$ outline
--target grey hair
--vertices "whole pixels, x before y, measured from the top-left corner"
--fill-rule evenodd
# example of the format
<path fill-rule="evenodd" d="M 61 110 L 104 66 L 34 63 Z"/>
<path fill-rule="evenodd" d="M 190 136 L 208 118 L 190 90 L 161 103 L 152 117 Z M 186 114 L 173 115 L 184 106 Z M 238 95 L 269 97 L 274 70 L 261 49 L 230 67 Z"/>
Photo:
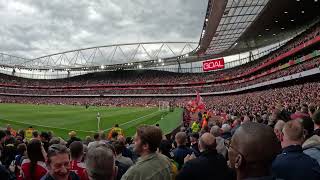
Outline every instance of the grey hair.
<path fill-rule="evenodd" d="M 87 153 L 85 162 L 88 175 L 90 179 L 95 180 L 110 180 L 113 178 L 115 166 L 115 158 L 113 153 L 112 150 L 103 146 L 97 146 L 99 147 L 95 147 L 89 148 L 89 149 Z"/>
<path fill-rule="evenodd" d="M 213 126 L 210 131 L 210 132 L 213 136 L 218 137 L 221 135 L 221 130 L 219 126 Z"/>

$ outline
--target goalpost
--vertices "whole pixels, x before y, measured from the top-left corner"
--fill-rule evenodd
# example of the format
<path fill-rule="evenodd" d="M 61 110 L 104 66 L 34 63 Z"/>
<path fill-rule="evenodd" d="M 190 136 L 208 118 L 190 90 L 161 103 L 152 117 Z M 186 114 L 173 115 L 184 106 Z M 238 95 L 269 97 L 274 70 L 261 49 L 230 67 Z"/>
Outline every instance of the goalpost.
<path fill-rule="evenodd" d="M 159 101 L 159 111 L 169 111 L 170 109 L 170 102 L 168 101 Z"/>

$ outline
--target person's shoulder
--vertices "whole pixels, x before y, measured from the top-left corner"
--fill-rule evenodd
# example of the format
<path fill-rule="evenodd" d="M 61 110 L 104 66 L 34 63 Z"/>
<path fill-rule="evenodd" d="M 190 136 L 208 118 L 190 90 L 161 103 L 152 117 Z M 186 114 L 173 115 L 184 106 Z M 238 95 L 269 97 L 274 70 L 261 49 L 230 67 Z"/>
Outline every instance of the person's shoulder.
<path fill-rule="evenodd" d="M 121 180 L 125 180 L 128 179 L 133 180 L 134 178 L 135 177 L 140 175 L 141 174 L 141 170 L 142 170 L 140 165 L 139 164 L 135 164 L 131 166 L 126 172 L 121 179 Z"/>

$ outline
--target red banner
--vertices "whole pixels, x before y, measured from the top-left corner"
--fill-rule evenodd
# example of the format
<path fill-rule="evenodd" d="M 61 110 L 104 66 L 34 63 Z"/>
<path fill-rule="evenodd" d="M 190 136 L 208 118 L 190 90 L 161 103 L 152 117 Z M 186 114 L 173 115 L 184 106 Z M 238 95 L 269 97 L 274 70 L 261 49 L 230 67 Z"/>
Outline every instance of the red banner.
<path fill-rule="evenodd" d="M 203 71 L 209 71 L 219 69 L 223 69 L 224 67 L 224 59 L 222 58 L 220 59 L 208 60 L 203 62 Z"/>

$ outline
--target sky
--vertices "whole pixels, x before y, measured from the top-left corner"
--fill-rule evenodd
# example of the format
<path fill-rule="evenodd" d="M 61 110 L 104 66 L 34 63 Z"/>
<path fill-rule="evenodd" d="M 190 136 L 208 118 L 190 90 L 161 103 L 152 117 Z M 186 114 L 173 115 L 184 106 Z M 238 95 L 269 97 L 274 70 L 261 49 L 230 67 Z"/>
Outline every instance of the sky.
<path fill-rule="evenodd" d="M 30 58 L 34 58 L 45 55 L 69 50 L 94 46 L 124 43 L 128 43 L 158 41 L 199 41 L 207 6 L 207 0 L 0 0 L 0 52 Z"/>

